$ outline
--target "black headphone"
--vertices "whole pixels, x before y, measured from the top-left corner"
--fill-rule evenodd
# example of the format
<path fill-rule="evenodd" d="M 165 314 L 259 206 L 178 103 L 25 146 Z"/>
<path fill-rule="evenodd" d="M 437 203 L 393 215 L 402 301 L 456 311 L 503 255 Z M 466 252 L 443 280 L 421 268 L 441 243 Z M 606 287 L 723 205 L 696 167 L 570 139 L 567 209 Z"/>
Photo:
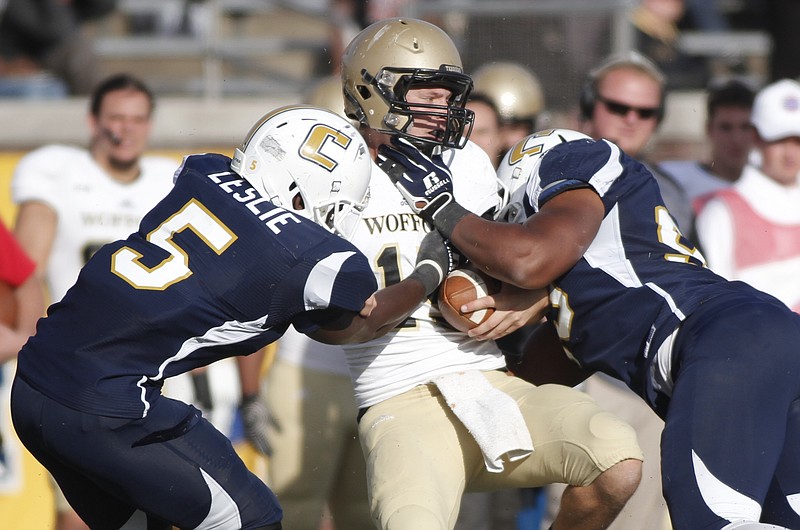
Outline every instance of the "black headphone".
<path fill-rule="evenodd" d="M 630 66 L 646 73 L 658 82 L 660 89 L 660 99 L 656 119 L 659 124 L 663 118 L 666 98 L 665 79 L 664 75 L 652 61 L 640 53 L 634 50 L 626 53 L 612 55 L 605 60 L 597 67 L 591 70 L 582 85 L 579 97 L 579 107 L 581 119 L 587 121 L 592 119 L 597 97 L 597 85 L 607 72 L 622 67 Z"/>

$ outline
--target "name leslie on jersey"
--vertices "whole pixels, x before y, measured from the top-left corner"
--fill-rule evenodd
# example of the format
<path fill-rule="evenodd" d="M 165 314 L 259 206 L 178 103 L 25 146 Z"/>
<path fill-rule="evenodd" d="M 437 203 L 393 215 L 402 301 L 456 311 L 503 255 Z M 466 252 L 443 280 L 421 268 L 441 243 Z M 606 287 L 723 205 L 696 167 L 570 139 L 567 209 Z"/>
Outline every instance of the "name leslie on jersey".
<path fill-rule="evenodd" d="M 208 178 L 236 200 L 244 205 L 275 234 L 280 234 L 283 226 L 291 222 L 300 224 L 301 220 L 296 215 L 273 203 L 267 198 L 260 195 L 248 182 L 232 172 L 221 172 L 207 175 Z M 273 208 L 263 213 L 258 207 L 264 202 Z M 222 177 L 229 177 L 227 180 Z"/>

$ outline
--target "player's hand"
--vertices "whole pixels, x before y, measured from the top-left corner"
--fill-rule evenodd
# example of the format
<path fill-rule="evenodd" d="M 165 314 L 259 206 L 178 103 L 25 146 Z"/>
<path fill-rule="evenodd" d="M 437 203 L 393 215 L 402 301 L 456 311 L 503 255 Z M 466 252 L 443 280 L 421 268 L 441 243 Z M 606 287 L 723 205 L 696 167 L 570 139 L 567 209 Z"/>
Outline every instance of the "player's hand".
<path fill-rule="evenodd" d="M 427 295 L 433 293 L 438 287 L 446 276 L 456 267 L 458 257 L 451 245 L 435 230 L 425 235 L 420 245 L 413 275 L 423 283 Z"/>
<path fill-rule="evenodd" d="M 452 174 L 440 155 L 436 154 L 429 156 L 425 154 L 407 140 L 399 136 L 392 136 L 390 145 L 380 145 L 377 158 L 378 165 L 389 176 L 414 212 L 430 222 L 442 208 L 453 201 L 453 191 Z"/>
<path fill-rule="evenodd" d="M 543 319 L 550 306 L 548 289 L 537 289 L 527 290 L 509 284 L 503 283 L 500 291 L 496 294 L 476 299 L 464 305 L 462 311 L 469 312 L 494 307 L 495 311 L 485 322 L 468 331 L 468 335 L 479 340 L 496 340 L 509 334 L 526 325 L 537 323 Z"/>
<path fill-rule="evenodd" d="M 363 318 L 368 318 L 377 306 L 377 301 L 374 292 L 365 302 L 364 306 L 358 314 Z"/>
<path fill-rule="evenodd" d="M 271 456 L 272 452 L 272 448 L 267 435 L 268 426 L 272 423 L 267 405 L 263 401 L 257 394 L 255 395 L 244 396 L 239 408 L 244 428 L 245 437 L 258 451 L 267 456 Z"/>

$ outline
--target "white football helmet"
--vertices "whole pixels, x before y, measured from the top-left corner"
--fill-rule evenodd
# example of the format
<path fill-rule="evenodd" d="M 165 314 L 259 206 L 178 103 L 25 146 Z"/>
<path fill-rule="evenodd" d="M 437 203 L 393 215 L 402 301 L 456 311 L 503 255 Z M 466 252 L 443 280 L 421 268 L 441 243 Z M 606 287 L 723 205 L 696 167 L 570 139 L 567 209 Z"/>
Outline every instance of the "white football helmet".
<path fill-rule="evenodd" d="M 342 79 L 345 95 L 345 112 L 347 116 L 371 128 L 385 133 L 401 135 L 416 143 L 462 148 L 469 137 L 475 113 L 464 107 L 472 87 L 471 78 L 464 73 L 460 56 L 455 44 L 443 30 L 428 22 L 410 18 L 391 18 L 374 23 L 363 30 L 351 41 L 344 52 L 342 60 Z M 410 88 L 445 87 L 453 93 L 447 105 L 415 104 L 412 109 L 406 101 L 406 94 Z M 408 131 L 415 116 L 433 116 L 446 117 L 446 128 L 438 139 L 411 135 Z"/>
<path fill-rule="evenodd" d="M 527 217 L 523 202 L 527 183 L 537 170 L 544 154 L 557 145 L 574 140 L 585 139 L 592 140 L 589 136 L 573 130 L 565 129 L 547 129 L 532 134 L 521 140 L 510 149 L 503 158 L 497 170 L 498 184 L 502 198 L 500 208 L 494 219 L 509 222 L 523 222 Z"/>
<path fill-rule="evenodd" d="M 231 165 L 232 170 L 244 178 L 273 203 L 312 220 L 334 233 L 349 239 L 357 225 L 367 202 L 372 163 L 365 141 L 349 121 L 328 110 L 311 106 L 291 105 L 276 109 L 263 117 L 253 126 L 240 147 L 236 149 Z"/>

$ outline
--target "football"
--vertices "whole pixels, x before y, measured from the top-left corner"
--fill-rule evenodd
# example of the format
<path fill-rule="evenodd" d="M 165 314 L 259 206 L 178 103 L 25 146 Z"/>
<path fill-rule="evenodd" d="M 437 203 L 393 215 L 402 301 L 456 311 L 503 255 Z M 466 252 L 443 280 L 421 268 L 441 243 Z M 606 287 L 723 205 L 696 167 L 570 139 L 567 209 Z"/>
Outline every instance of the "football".
<path fill-rule="evenodd" d="M 485 296 L 493 294 L 499 291 L 501 282 L 469 265 L 452 271 L 443 281 L 438 293 L 438 306 L 444 318 L 451 326 L 460 331 L 465 332 L 479 325 L 489 318 L 495 310 L 491 308 L 467 313 L 462 313 L 459 308 L 466 303 Z"/>
<path fill-rule="evenodd" d="M 0 323 L 12 327 L 16 324 L 17 310 L 17 304 L 13 288 L 8 284 L 0 280 Z"/>

